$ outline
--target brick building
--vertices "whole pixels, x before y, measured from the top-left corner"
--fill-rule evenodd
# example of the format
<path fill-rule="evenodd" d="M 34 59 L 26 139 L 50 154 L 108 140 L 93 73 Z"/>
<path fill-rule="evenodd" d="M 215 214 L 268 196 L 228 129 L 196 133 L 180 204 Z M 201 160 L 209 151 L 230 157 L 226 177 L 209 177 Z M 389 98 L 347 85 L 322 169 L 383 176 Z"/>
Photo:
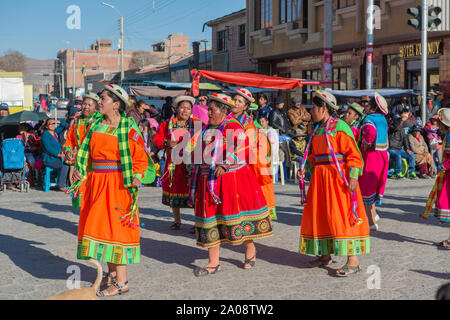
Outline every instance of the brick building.
<path fill-rule="evenodd" d="M 259 73 L 288 77 L 321 80 L 323 64 L 324 1 L 314 0 L 247 0 L 247 23 L 249 27 L 247 50 L 250 58 L 257 60 Z M 407 8 L 420 4 L 421 0 L 379 0 L 374 3 L 380 7 L 379 28 L 374 30 L 374 88 L 392 87 L 410 89 L 417 89 L 420 82 L 420 51 L 421 33 L 406 24 L 410 17 L 406 12 Z M 338 81 L 334 88 L 344 90 L 365 89 L 366 51 L 366 1 L 346 0 L 334 0 L 333 33 L 333 80 Z M 428 65 L 428 86 L 436 88 L 445 93 L 444 102 L 450 102 L 450 31 L 434 31 L 428 33 L 429 48 Z M 448 15 L 443 15 L 443 26 L 448 30 Z M 443 12 L 450 10 L 450 4 L 442 2 Z M 297 89 L 299 94 L 310 88 Z"/>
<path fill-rule="evenodd" d="M 98 40 L 91 46 L 91 50 L 74 50 L 68 49 L 60 50 L 57 54 L 58 59 L 55 63 L 55 69 L 60 73 L 62 61 L 66 96 L 71 97 L 70 93 L 73 87 L 78 88 L 85 87 L 85 77 L 104 74 L 106 80 L 118 79 L 115 75 L 120 74 L 121 66 L 121 61 L 120 50 L 112 50 L 112 43 L 108 40 Z M 174 34 L 158 44 L 153 45 L 153 51 L 124 51 L 124 69 L 126 72 L 134 69 L 138 69 L 145 66 L 143 55 L 151 58 L 152 61 L 157 62 L 165 61 L 170 58 L 174 58 L 185 55 L 189 50 L 189 39 L 182 34 Z M 60 81 L 55 80 L 55 84 L 59 85 Z M 85 74 L 81 73 L 83 68 L 85 68 Z M 59 92 L 59 86 L 54 91 Z M 144 65 L 140 66 L 141 60 Z"/>
<path fill-rule="evenodd" d="M 212 28 L 212 70 L 217 71 L 242 72 L 256 72 L 256 64 L 250 60 L 246 49 L 247 20 L 246 15 L 246 9 L 244 9 L 208 22 L 205 24 Z"/>

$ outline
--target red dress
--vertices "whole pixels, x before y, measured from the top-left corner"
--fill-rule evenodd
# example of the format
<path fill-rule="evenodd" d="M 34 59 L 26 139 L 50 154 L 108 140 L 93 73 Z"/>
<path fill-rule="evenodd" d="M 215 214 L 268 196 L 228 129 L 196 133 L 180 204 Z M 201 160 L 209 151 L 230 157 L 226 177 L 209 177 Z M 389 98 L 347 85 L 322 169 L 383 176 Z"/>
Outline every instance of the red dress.
<path fill-rule="evenodd" d="M 163 192 L 162 197 L 162 203 L 173 208 L 189 208 L 188 202 L 189 192 L 189 178 L 188 169 L 185 163 L 174 165 L 172 158 L 172 148 L 165 146 L 164 142 L 173 138 L 169 128 L 169 121 L 165 121 L 161 125 L 153 141 L 158 149 L 165 149 L 166 153 L 166 162 L 162 182 L 162 188 Z M 181 127 L 176 125 L 177 119 L 173 120 L 174 125 L 172 130 L 175 139 L 179 144 L 183 139 L 183 137 L 190 133 L 190 126 L 192 126 L 195 121 L 201 121 L 198 119 L 193 117 L 192 121 L 187 121 L 186 126 Z"/>
<path fill-rule="evenodd" d="M 223 154 L 223 159 L 227 159 L 227 172 L 215 180 L 214 189 L 211 185 L 211 166 L 203 159 L 202 165 L 197 165 L 194 171 L 192 187 L 196 190 L 194 194 L 195 204 L 195 226 L 198 245 L 207 248 L 214 247 L 224 242 L 234 245 L 239 245 L 248 240 L 265 238 L 273 235 L 270 216 L 265 197 L 258 181 L 253 171 L 246 162 L 248 154 L 248 139 L 242 126 L 235 118 L 227 120 L 224 129 L 224 137 L 222 146 Z M 234 131 L 234 147 L 231 153 L 227 146 L 227 140 L 225 136 L 228 129 Z M 208 141 L 204 138 L 202 142 L 202 148 L 204 155 L 211 147 L 215 140 Z M 244 142 L 238 143 L 238 137 Z M 213 193 L 218 197 L 218 202 Z"/>

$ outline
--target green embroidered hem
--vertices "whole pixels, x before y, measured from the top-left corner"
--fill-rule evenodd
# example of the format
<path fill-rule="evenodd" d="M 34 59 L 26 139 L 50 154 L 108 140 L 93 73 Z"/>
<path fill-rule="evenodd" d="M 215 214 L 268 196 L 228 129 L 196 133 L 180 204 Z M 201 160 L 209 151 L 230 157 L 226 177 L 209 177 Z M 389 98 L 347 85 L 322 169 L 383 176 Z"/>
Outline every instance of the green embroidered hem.
<path fill-rule="evenodd" d="M 188 205 L 189 196 L 188 195 L 184 196 L 173 196 L 169 194 L 164 194 L 163 192 L 162 199 L 162 204 L 163 204 L 172 208 L 191 208 L 193 207 Z"/>
<path fill-rule="evenodd" d="M 78 242 L 77 259 L 84 260 L 94 259 L 100 261 L 104 261 L 104 262 L 122 265 L 135 264 L 140 263 L 140 246 L 125 246 L 117 244 L 108 244 L 95 241 L 91 239 L 83 238 L 83 240 Z"/>
<path fill-rule="evenodd" d="M 275 207 L 271 207 L 270 209 L 269 207 L 270 216 L 271 220 L 275 221 L 276 220 L 277 220 L 276 208 Z"/>
<path fill-rule="evenodd" d="M 369 237 L 353 239 L 341 239 L 325 238 L 321 239 L 315 238 L 306 238 L 301 235 L 300 240 L 299 253 L 319 256 L 317 255 L 326 255 L 333 254 L 337 256 L 348 256 L 366 254 L 370 253 L 370 239 Z"/>

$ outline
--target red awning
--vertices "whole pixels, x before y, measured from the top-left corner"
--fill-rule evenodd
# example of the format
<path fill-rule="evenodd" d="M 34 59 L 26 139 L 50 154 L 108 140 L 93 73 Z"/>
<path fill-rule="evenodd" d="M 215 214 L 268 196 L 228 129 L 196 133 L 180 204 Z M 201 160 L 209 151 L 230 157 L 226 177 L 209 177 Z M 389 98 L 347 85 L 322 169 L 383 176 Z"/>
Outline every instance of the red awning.
<path fill-rule="evenodd" d="M 288 90 L 294 89 L 303 85 L 315 85 L 315 86 L 331 84 L 336 82 L 309 80 L 285 78 L 262 75 L 258 74 L 248 73 L 222 72 L 192 69 L 191 72 L 193 79 L 191 90 L 194 96 L 199 96 L 199 90 L 200 76 L 208 79 L 220 81 L 233 84 L 245 86 L 271 89 Z"/>

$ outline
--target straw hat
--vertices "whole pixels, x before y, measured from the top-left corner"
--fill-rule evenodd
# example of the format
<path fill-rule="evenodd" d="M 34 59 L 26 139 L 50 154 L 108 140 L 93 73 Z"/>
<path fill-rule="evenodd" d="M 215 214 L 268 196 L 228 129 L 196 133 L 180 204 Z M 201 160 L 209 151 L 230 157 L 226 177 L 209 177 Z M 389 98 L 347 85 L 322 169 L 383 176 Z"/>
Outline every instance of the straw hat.
<path fill-rule="evenodd" d="M 355 110 L 359 115 L 363 115 L 364 113 L 363 107 L 359 104 L 355 102 L 350 104 L 349 103 L 349 107 Z"/>
<path fill-rule="evenodd" d="M 83 96 L 83 99 L 88 98 L 89 98 L 97 102 L 97 104 L 100 100 L 100 98 L 97 94 L 90 92 L 89 92 Z"/>
<path fill-rule="evenodd" d="M 127 92 L 121 87 L 115 84 L 106 84 L 104 88 L 114 94 L 125 103 L 127 107 L 130 107 L 131 103 Z"/>
<path fill-rule="evenodd" d="M 235 93 L 243 97 L 251 104 L 255 102 L 255 100 L 250 91 L 244 88 L 238 88 L 234 90 Z"/>
<path fill-rule="evenodd" d="M 210 102 L 211 101 L 216 101 L 226 105 L 230 107 L 234 107 L 234 102 L 230 96 L 223 94 L 214 93 L 208 96 Z"/>
<path fill-rule="evenodd" d="M 374 99 L 377 105 L 383 113 L 383 114 L 387 115 L 388 113 L 388 106 L 387 102 L 384 97 L 379 94 L 380 93 L 375 92 L 374 95 Z"/>
<path fill-rule="evenodd" d="M 327 104 L 328 106 L 337 111 L 339 109 L 336 99 L 334 95 L 328 92 L 325 92 L 320 90 L 316 90 L 313 94 L 313 97 L 317 97 Z"/>
<path fill-rule="evenodd" d="M 448 127 L 450 127 L 450 109 L 446 108 L 442 108 L 444 109 L 440 109 L 438 113 L 439 119 L 442 123 Z"/>
<path fill-rule="evenodd" d="M 175 107 L 178 107 L 179 104 L 184 101 L 190 102 L 192 106 L 195 104 L 195 98 L 194 98 L 190 96 L 178 96 L 174 102 Z"/>

